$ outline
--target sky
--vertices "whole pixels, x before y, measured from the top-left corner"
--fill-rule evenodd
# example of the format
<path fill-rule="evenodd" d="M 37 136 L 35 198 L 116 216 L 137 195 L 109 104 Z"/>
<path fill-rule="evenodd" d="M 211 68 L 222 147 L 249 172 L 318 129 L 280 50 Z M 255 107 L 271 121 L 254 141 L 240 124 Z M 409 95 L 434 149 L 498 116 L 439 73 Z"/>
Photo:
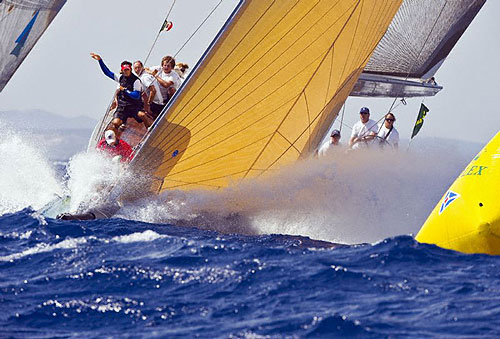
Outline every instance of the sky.
<path fill-rule="evenodd" d="M 174 55 L 215 7 L 221 3 L 201 28 L 176 57 L 177 62 L 187 62 L 192 68 L 239 1 L 234 0 L 146 0 L 141 2 L 129 0 L 69 0 L 0 95 L 0 111 L 40 109 L 66 117 L 87 116 L 97 120 L 102 117 L 114 93 L 115 83 L 102 74 L 96 61 L 90 58 L 89 52 L 99 53 L 110 69 L 117 72 L 122 60 L 145 60 L 159 29 L 170 10 L 169 20 L 173 22 L 173 28 L 159 36 L 146 65 L 158 65 L 163 55 Z M 500 11 L 500 1 L 488 0 L 436 75 L 436 81 L 445 88 L 433 98 L 425 98 L 424 104 L 430 109 L 418 138 L 438 137 L 485 143 L 500 130 L 500 112 L 497 92 L 500 69 L 498 65 L 498 55 L 500 51 L 500 21 L 497 16 Z M 385 114 L 392 104 L 393 99 L 349 98 L 346 103 L 344 121 L 347 126 L 352 126 L 359 118 L 359 109 L 363 106 L 370 107 L 372 119 L 377 120 Z M 407 99 L 407 106 L 399 105 L 393 111 L 397 118 L 396 127 L 403 139 L 409 140 L 422 98 Z M 350 132 L 349 127 L 343 127 L 342 141 L 347 142 Z M 333 127 L 339 128 L 338 121 Z"/>

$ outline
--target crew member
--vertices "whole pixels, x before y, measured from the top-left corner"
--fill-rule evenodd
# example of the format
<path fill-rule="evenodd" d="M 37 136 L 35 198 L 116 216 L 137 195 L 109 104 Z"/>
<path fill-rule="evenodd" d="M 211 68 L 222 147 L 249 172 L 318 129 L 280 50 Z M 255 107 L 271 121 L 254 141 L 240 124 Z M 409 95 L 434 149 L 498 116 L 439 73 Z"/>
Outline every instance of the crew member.
<path fill-rule="evenodd" d="M 360 120 L 353 126 L 350 140 L 349 141 L 349 146 L 353 149 L 358 149 L 362 147 L 366 147 L 368 141 L 373 140 L 376 136 L 378 131 L 378 127 L 376 122 L 370 119 L 370 112 L 368 107 L 362 107 L 360 111 Z"/>
<path fill-rule="evenodd" d="M 330 140 L 326 142 L 322 145 L 318 151 L 318 156 L 321 157 L 327 154 L 329 151 L 334 149 L 341 145 L 340 142 L 341 135 L 339 130 L 336 129 L 332 131 L 330 138 Z"/>
<path fill-rule="evenodd" d="M 381 126 L 377 136 L 380 140 L 380 144 L 383 148 L 388 145 L 392 146 L 392 148 L 397 149 L 399 141 L 399 134 L 397 130 L 394 126 L 396 119 L 393 113 L 386 113 L 384 124 Z"/>
<path fill-rule="evenodd" d="M 129 144 L 123 140 L 118 138 L 113 130 L 110 129 L 105 132 L 105 138 L 98 143 L 97 149 L 104 152 L 113 158 L 117 158 L 123 163 L 128 162 L 132 159 L 133 151 Z"/>
<path fill-rule="evenodd" d="M 140 118 L 144 120 L 145 126 L 149 127 L 152 124 L 153 120 L 152 118 L 153 114 L 151 110 L 150 103 L 155 96 L 157 91 L 159 91 L 158 83 L 153 76 L 145 71 L 143 64 L 140 60 L 134 61 L 133 68 L 135 73 L 139 78 L 141 82 L 143 90 L 142 93 L 142 100 L 144 104 L 144 111 L 149 114 L 145 115 L 147 116 Z"/>
<path fill-rule="evenodd" d="M 142 86 L 140 79 L 132 73 L 132 64 L 126 60 L 121 63 L 121 74 L 119 77 L 109 70 L 100 56 L 94 53 L 90 53 L 91 57 L 99 62 L 99 64 L 104 74 L 120 84 L 117 91 L 117 106 L 112 123 L 114 127 L 115 131 L 117 131 L 120 125 L 125 124 L 128 118 L 134 118 L 137 122 L 145 124 L 146 128 L 149 127 L 144 119 L 147 115 L 143 110 L 143 103 L 141 98 Z"/>
<path fill-rule="evenodd" d="M 161 66 L 157 66 L 149 68 L 146 68 L 146 71 L 155 77 L 159 84 L 159 90 L 153 100 L 149 102 L 155 119 L 161 112 L 169 100 L 181 85 L 181 79 L 177 73 L 173 70 L 175 66 L 175 59 L 170 56 L 165 56 L 161 62 Z"/>

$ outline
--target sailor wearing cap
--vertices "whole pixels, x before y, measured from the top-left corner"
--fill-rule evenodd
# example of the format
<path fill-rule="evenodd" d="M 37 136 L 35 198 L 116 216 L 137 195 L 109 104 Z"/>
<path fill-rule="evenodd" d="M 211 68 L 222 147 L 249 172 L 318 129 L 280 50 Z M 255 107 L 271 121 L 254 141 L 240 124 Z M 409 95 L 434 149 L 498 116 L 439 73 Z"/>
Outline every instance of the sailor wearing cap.
<path fill-rule="evenodd" d="M 370 114 L 369 108 L 363 106 L 360 111 L 360 120 L 353 126 L 350 140 L 349 141 L 349 146 L 353 149 L 358 149 L 363 147 L 367 145 L 366 142 L 375 138 L 376 134 L 377 136 L 378 128 L 377 123 L 369 118 Z"/>
<path fill-rule="evenodd" d="M 341 145 L 340 142 L 341 135 L 339 130 L 336 129 L 332 131 L 330 136 L 330 140 L 326 142 L 319 148 L 318 152 L 318 156 L 321 157 L 327 154 L 328 152 L 336 147 Z"/>
<path fill-rule="evenodd" d="M 97 149 L 102 151 L 114 158 L 118 159 L 122 162 L 126 162 L 130 161 L 133 155 L 133 151 L 129 144 L 123 140 L 118 138 L 113 130 L 110 129 L 105 131 L 104 139 L 99 142 Z"/>

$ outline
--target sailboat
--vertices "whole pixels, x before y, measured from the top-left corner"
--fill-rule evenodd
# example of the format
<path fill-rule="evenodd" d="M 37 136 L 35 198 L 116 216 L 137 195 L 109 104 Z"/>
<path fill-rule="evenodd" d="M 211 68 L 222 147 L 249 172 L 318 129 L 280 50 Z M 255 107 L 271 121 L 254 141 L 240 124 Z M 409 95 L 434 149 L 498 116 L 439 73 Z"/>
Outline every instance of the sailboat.
<path fill-rule="evenodd" d="M 0 0 L 0 92 L 1 92 L 15 72 L 66 2 L 66 0 Z"/>
<path fill-rule="evenodd" d="M 275 1 L 256 0 L 240 2 L 217 36 L 188 77 L 153 125 L 151 131 L 136 143 L 134 138 L 123 135 L 137 149 L 136 154 L 130 165 L 131 170 L 151 174 L 150 192 L 157 193 L 172 189 L 217 189 L 271 172 L 312 154 L 334 120 L 400 6 L 401 1 L 363 1 L 355 0 L 329 1 Z M 96 130 L 88 148 L 93 149 L 111 120 L 109 112 Z M 126 128 L 139 136 L 142 131 Z"/>
<path fill-rule="evenodd" d="M 169 190 L 220 189 L 253 178 L 274 173 L 281 168 L 313 154 L 335 119 L 348 96 L 397 97 L 426 96 L 437 94 L 442 87 L 427 81 L 437 70 L 486 0 L 423 3 L 415 0 L 395 1 L 391 0 L 283 1 L 252 0 L 240 2 L 193 70 L 148 131 L 130 118 L 122 138 L 134 147 L 135 155 L 129 166 L 144 182 L 145 194 L 158 194 Z M 112 120 L 113 111 L 109 109 L 96 127 L 89 143 L 89 151 L 94 149 Z"/>

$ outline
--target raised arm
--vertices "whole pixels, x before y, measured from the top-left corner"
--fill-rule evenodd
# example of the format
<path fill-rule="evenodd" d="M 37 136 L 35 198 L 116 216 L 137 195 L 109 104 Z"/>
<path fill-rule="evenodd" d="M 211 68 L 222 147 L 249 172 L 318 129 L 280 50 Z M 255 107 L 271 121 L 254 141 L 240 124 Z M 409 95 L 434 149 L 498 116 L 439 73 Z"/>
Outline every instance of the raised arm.
<path fill-rule="evenodd" d="M 100 67 L 104 74 L 113 80 L 117 82 L 119 81 L 118 77 L 112 72 L 107 67 L 104 63 L 102 59 L 99 55 L 94 53 L 90 53 L 91 57 L 99 62 Z"/>

